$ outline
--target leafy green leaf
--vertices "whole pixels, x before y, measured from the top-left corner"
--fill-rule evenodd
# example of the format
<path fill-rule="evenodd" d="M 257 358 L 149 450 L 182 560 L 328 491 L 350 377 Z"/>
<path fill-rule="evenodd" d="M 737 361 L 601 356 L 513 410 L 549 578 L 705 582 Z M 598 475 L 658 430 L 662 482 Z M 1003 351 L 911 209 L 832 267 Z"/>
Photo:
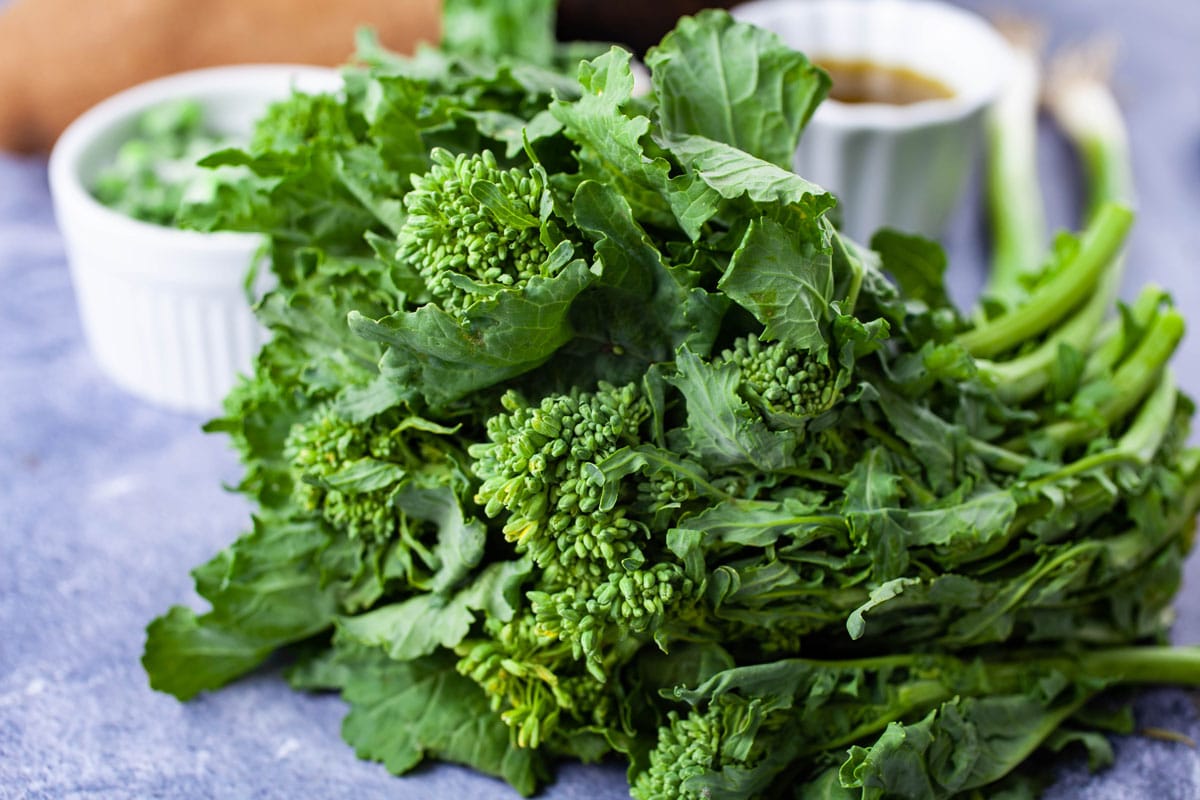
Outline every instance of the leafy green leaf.
<path fill-rule="evenodd" d="M 465 515 L 460 501 L 449 486 L 426 487 L 409 484 L 397 495 L 396 505 L 413 518 L 433 523 L 438 529 L 438 542 L 433 553 L 438 568 L 429 589 L 436 594 L 443 594 L 467 576 L 482 561 L 486 539 L 486 529 L 478 519 Z"/>
<path fill-rule="evenodd" d="M 703 542 L 706 548 L 713 548 L 723 545 L 736 545 L 744 547 L 766 547 L 783 540 L 791 546 L 805 546 L 826 536 L 836 535 L 844 531 L 843 525 L 837 516 L 815 514 L 816 507 L 797 498 L 786 498 L 777 502 L 768 501 L 727 503 L 712 506 L 686 521 L 686 529 L 703 533 Z"/>
<path fill-rule="evenodd" d="M 258 666 L 278 647 L 316 634 L 332 625 L 337 603 L 331 589 L 322 585 L 315 560 L 328 537 L 317 525 L 260 517 L 252 531 L 195 573 L 198 593 L 212 604 L 212 610 L 200 616 L 178 605 L 149 625 L 142 662 L 154 688 L 187 700 L 204 690 L 215 689 Z"/>
<path fill-rule="evenodd" d="M 407 189 L 407 175 L 401 180 L 390 170 L 377 150 L 363 146 L 339 152 L 336 162 L 337 173 L 342 183 L 393 234 L 399 232 L 407 215 L 403 208 L 401 197 Z"/>
<path fill-rule="evenodd" d="M 601 284 L 617 293 L 604 296 L 606 315 L 613 306 L 625 309 L 639 320 L 637 325 L 625 323 L 618 329 L 636 331 L 649 341 L 645 347 L 648 362 L 664 360 L 679 346 L 686 345 L 702 352 L 710 350 L 728 302 L 698 286 L 700 276 L 684 267 L 668 265 L 663 255 L 652 243 L 644 228 L 634 219 L 631 207 L 617 192 L 594 181 L 583 181 L 576 191 L 572 208 L 576 223 L 594 241 L 598 260 L 602 267 Z"/>
<path fill-rule="evenodd" d="M 569 102 L 560 100 L 550 105 L 550 111 L 563 126 L 563 133 L 580 146 L 579 157 L 582 176 L 616 188 L 633 209 L 637 218 L 658 224 L 672 224 L 675 218 L 663 196 L 668 192 L 670 164 L 663 158 L 650 157 L 645 152 L 642 140 L 650 130 L 650 120 L 642 115 L 627 116 L 624 107 L 632 97 L 634 82 L 628 51 L 614 47 L 607 53 L 578 67 L 582 93 L 578 100 Z"/>
<path fill-rule="evenodd" d="M 828 76 L 808 62 L 807 58 L 764 29 L 738 23 L 725 12 L 709 10 L 683 20 L 646 57 L 666 134 L 694 134 L 727 144 L 786 169 L 790 169 L 802 129 L 830 87 Z"/>
<path fill-rule="evenodd" d="M 391 486 L 404 478 L 405 470 L 397 464 L 381 461 L 371 458 L 362 458 L 348 463 L 337 471 L 320 479 L 320 484 L 327 488 L 350 493 L 359 493 L 373 491 Z"/>
<path fill-rule="evenodd" d="M 448 598 L 430 593 L 421 593 L 401 602 L 383 606 L 356 616 L 338 618 L 337 623 L 338 635 L 342 640 L 366 646 L 382 647 L 391 659 L 405 661 L 429 655 L 439 647 L 453 647 L 465 638 L 474 620 L 474 616 L 465 602 L 456 597 Z"/>
<path fill-rule="evenodd" d="M 791 171 L 746 153 L 728 144 L 697 135 L 677 135 L 664 138 L 660 143 L 701 183 L 709 189 L 713 197 L 725 200 L 747 199 L 753 203 L 768 206 L 796 206 L 806 219 L 812 220 L 834 206 L 835 201 L 830 194 Z M 688 204 L 697 204 L 704 194 L 677 181 L 675 188 L 684 188 Z"/>
<path fill-rule="evenodd" d="M 718 366 L 704 362 L 685 347 L 678 352 L 676 358 L 677 374 L 666 380 L 682 392 L 687 401 L 688 423 L 687 428 L 672 432 L 679 441 L 673 449 L 694 454 L 702 464 L 714 468 L 720 467 L 751 466 L 768 471 L 781 469 L 791 463 L 797 443 L 796 437 L 787 431 L 771 431 L 738 394 L 737 389 L 740 379 L 736 365 L 727 363 Z"/>
<path fill-rule="evenodd" d="M 830 251 L 819 228 L 791 227 L 767 218 L 759 218 L 752 221 L 718 286 L 730 297 L 755 315 L 764 326 L 763 338 L 781 340 L 790 347 L 811 353 L 821 361 L 828 361 L 829 342 L 827 335 L 833 289 L 832 261 Z"/>
<path fill-rule="evenodd" d="M 442 47 L 450 53 L 497 58 L 510 58 L 537 64 L 549 64 L 555 52 L 554 22 L 555 3 L 551 0 L 494 0 L 484 3 L 473 0 L 446 0 L 443 13 L 442 32 Z"/>
<path fill-rule="evenodd" d="M 922 585 L 921 579 L 913 578 L 896 578 L 882 584 L 871 591 L 869 600 L 851 613 L 846 622 L 846 629 L 851 638 L 856 640 L 862 638 L 866 630 L 865 615 L 873 609 L 890 601 L 904 593 L 907 588 Z"/>
<path fill-rule="evenodd" d="M 337 619 L 337 635 L 342 640 L 366 646 L 382 647 L 391 659 L 406 661 L 429 655 L 439 647 L 452 648 L 466 637 L 475 619 L 473 611 L 482 611 L 491 617 L 504 621 L 511 619 L 516 601 L 516 593 L 530 567 L 526 561 L 493 563 L 483 570 L 473 583 L 451 596 L 431 593 L 418 594 L 406 600 L 377 608 L 366 613 Z"/>
<path fill-rule="evenodd" d="M 891 507 L 897 504 L 900 498 L 900 477 L 895 473 L 891 459 L 883 447 L 875 447 L 866 452 L 863 457 L 854 467 L 849 476 L 849 481 L 844 492 L 843 513 L 849 515 Z"/>
<path fill-rule="evenodd" d="M 853 747 L 841 770 L 842 785 L 862 789 L 863 800 L 882 800 L 887 797 L 946 798 L 999 781 L 1034 751 L 1065 718 L 1071 715 L 1088 695 L 1057 700 L 1034 693 L 948 700 L 915 725 L 892 722 L 871 748 Z"/>
<path fill-rule="evenodd" d="M 938 243 L 931 240 L 889 229 L 884 229 L 875 233 L 871 240 L 871 249 L 878 252 L 882 261 L 882 269 L 894 278 L 905 295 L 935 308 L 951 305 L 945 291 L 944 278 L 947 266 L 947 259 L 944 251 Z"/>
<path fill-rule="evenodd" d="M 374 321 L 354 311 L 349 316 L 350 329 L 365 339 L 388 345 L 391 349 L 384 358 L 384 373 L 409 384 L 421 386 L 427 401 L 436 406 L 450 403 L 478 390 L 523 373 L 545 361 L 572 336 L 567 314 L 572 301 L 595 279 L 583 261 L 573 261 L 552 279 L 533 278 L 523 290 L 503 291 L 472 306 L 463 322 L 431 304 L 414 311 L 403 311 Z"/>
<path fill-rule="evenodd" d="M 410 771 L 428 757 L 464 764 L 480 771 L 503 778 L 524 795 L 532 794 L 545 770 L 538 753 L 530 748 L 517 748 L 511 744 L 508 728 L 491 708 L 479 687 L 455 671 L 453 656 L 443 653 L 405 662 L 393 661 L 377 650 L 339 647 L 332 659 L 307 665 L 292 676 L 300 687 L 340 689 L 351 709 L 343 724 L 342 733 L 360 757 L 380 761 L 393 773 L 400 774 Z"/>

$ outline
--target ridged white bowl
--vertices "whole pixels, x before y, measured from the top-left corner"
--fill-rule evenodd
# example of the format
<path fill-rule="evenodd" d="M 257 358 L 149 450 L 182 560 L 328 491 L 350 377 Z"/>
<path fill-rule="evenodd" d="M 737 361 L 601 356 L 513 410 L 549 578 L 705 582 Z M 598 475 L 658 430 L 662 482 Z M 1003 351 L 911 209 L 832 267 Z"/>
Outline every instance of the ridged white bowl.
<path fill-rule="evenodd" d="M 214 413 L 240 373 L 247 371 L 266 334 L 252 314 L 245 278 L 262 244 L 259 235 L 184 231 L 142 222 L 102 206 L 88 191 L 99 170 L 112 160 L 120 146 L 134 134 L 139 117 L 147 109 L 170 100 L 193 98 L 204 107 L 206 120 L 218 134 L 245 135 L 270 102 L 287 97 L 293 90 L 312 92 L 337 91 L 342 83 L 336 71 L 318 67 L 286 65 L 247 65 L 191 71 L 145 83 L 103 101 L 73 122 L 56 143 L 50 159 L 50 181 L 58 224 L 65 241 L 77 304 L 89 347 L 101 368 L 121 387 L 145 399 L 177 410 Z"/>
<path fill-rule="evenodd" d="M 798 173 L 838 195 L 843 229 L 856 239 L 865 240 L 879 227 L 888 226 L 929 236 L 939 235 L 960 199 L 981 144 L 984 113 L 1000 92 L 1011 66 L 1011 48 L 987 22 L 971 12 L 930 0 L 755 0 L 733 8 L 733 16 L 777 33 L 788 45 L 815 60 L 866 61 L 884 66 L 906 68 L 936 79 L 954 91 L 953 97 L 905 105 L 849 104 L 827 99 L 820 105 L 803 135 L 794 166 Z"/>

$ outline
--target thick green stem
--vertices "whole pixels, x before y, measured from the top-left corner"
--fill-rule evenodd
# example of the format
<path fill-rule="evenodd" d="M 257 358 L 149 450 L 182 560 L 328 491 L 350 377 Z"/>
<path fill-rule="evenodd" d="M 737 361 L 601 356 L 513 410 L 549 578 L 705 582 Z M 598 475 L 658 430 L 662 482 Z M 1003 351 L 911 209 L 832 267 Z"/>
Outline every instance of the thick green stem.
<path fill-rule="evenodd" d="M 1064 54 L 1051 68 L 1052 73 L 1046 94 L 1047 106 L 1055 120 L 1078 149 L 1089 188 L 1087 216 L 1093 218 L 1104 203 L 1113 202 L 1132 205 L 1136 199 L 1126 126 L 1117 101 L 1107 83 L 1109 53 L 1102 47 L 1084 48 Z"/>
<path fill-rule="evenodd" d="M 1113 379 L 1115 390 L 1107 402 L 1100 406 L 1100 414 L 1105 421 L 1112 424 L 1127 415 L 1141 400 L 1154 385 L 1160 373 L 1182 339 L 1185 329 L 1185 323 L 1181 314 L 1173 309 L 1168 309 L 1156 319 L 1135 351 L 1118 367 Z"/>
<path fill-rule="evenodd" d="M 1114 267 L 1105 273 L 1091 298 L 1065 323 L 1032 352 L 1006 362 L 977 361 L 978 370 L 993 383 L 999 396 L 1006 402 L 1021 402 L 1043 391 L 1049 383 L 1062 347 L 1068 347 L 1082 353 L 1088 352 L 1118 291 L 1122 274 L 1121 264 L 1122 260 L 1119 256 L 1114 262 Z"/>
<path fill-rule="evenodd" d="M 1120 361 L 1126 350 L 1130 346 L 1129 335 L 1131 330 L 1126 327 L 1131 325 L 1133 331 L 1143 330 L 1151 324 L 1160 307 L 1169 297 L 1165 290 L 1155 285 L 1147 285 L 1140 293 L 1125 315 L 1111 320 L 1097 336 L 1099 343 L 1088 360 L 1082 376 L 1082 382 L 1088 383 L 1109 372 Z"/>
<path fill-rule="evenodd" d="M 1162 371 L 1158 384 L 1143 404 L 1137 415 L 1117 444 L 1115 449 L 1133 456 L 1143 463 L 1148 463 L 1162 444 L 1174 415 L 1178 394 L 1176 380 L 1172 371 L 1168 367 Z"/>
<path fill-rule="evenodd" d="M 1090 193 L 1091 199 L 1087 212 L 1089 218 L 1095 216 L 1104 202 L 1113 201 L 1133 204 L 1133 182 L 1132 173 L 1129 167 L 1130 158 L 1124 141 L 1114 142 L 1101 137 L 1089 137 L 1079 142 L 1085 170 L 1089 176 L 1089 181 L 1093 188 Z"/>
<path fill-rule="evenodd" d="M 972 452 L 983 460 L 988 466 L 1003 472 L 1018 473 L 1027 467 L 1032 459 L 1028 456 L 1014 452 L 998 445 L 972 438 L 967 440 Z"/>
<path fill-rule="evenodd" d="M 1175 309 L 1168 309 L 1156 319 L 1135 350 L 1118 368 L 1112 379 L 1107 399 L 1096 408 L 1096 420 L 1067 420 L 1050 425 L 1043 429 L 1042 435 L 1063 447 L 1080 444 L 1104 432 L 1125 417 L 1154 388 L 1164 367 L 1184 334 L 1184 319 Z M 1027 445 L 1027 439 L 1008 443 L 1009 448 L 1019 451 Z"/>
<path fill-rule="evenodd" d="M 1119 107 L 1103 79 L 1097 76 L 1098 69 L 1081 69 L 1079 54 L 1067 56 L 1068 67 L 1056 66 L 1048 97 L 1048 103 L 1057 120 L 1079 151 L 1086 177 L 1088 204 L 1086 219 L 1090 226 L 1095 220 L 1106 203 L 1133 204 L 1134 191 L 1126 131 Z M 1061 347 L 1065 345 L 1084 353 L 1091 351 L 1098 331 L 1119 288 L 1124 258 L 1118 254 L 1090 300 L 1034 351 L 1008 362 L 998 363 L 980 362 L 980 371 L 992 380 L 999 394 L 1008 402 L 1020 402 L 1039 393 L 1048 384 Z M 1018 267 L 1011 263 L 1019 246 L 1030 247 L 1028 239 L 1018 243 L 998 239 L 992 279 L 1001 284 L 1012 280 L 1006 276 Z M 993 216 L 999 211 L 1018 214 L 1021 209 L 1006 209 L 1003 197 L 992 196 Z M 1022 195 L 1023 178 L 1011 176 L 1011 191 Z M 1008 146 L 1019 140 L 1019 127 L 1012 119 Z M 993 170 L 999 169 L 998 159 L 993 159 Z M 1017 75 L 1016 82 L 1027 80 L 1027 76 Z M 998 220 L 997 232 L 1004 230 Z M 1018 258 L 1029 260 L 1026 253 Z"/>
<path fill-rule="evenodd" d="M 1133 220 L 1133 214 L 1129 209 L 1113 204 L 1106 204 L 1097 214 L 1093 222 L 1084 232 L 1074 255 L 1059 273 L 1050 278 L 1031 294 L 1028 300 L 1012 311 L 980 325 L 958 336 L 958 341 L 975 357 L 989 358 L 1008 351 L 1048 330 L 1084 301 L 1100 282 L 1105 271 L 1120 249 Z"/>
<path fill-rule="evenodd" d="M 1065 465 L 1060 469 L 1049 475 L 1030 481 L 1025 487 L 1030 491 L 1036 493 L 1048 488 L 1055 484 L 1086 473 L 1110 468 L 1123 465 L 1137 464 L 1138 460 L 1131 454 L 1118 448 L 1104 451 L 1086 456 L 1076 461 Z"/>
<path fill-rule="evenodd" d="M 1196 686 L 1200 684 L 1200 647 L 1151 647 L 1147 646 L 1108 649 L 1086 652 L 1079 658 L 1079 666 L 1084 676 L 1093 677 L 1124 684 L 1170 684 Z"/>
<path fill-rule="evenodd" d="M 862 247 L 836 230 L 831 230 L 834 250 L 840 249 L 842 257 L 851 270 L 850 280 L 844 291 L 843 306 L 843 313 L 852 314 L 855 307 L 862 287 L 864 275 L 864 270 L 860 254 Z M 835 263 L 838 258 L 835 254 Z"/>
<path fill-rule="evenodd" d="M 1013 66 L 1008 84 L 989 116 L 987 127 L 987 196 L 993 243 L 990 275 L 984 295 L 1007 306 L 1013 306 L 1024 294 L 1023 280 L 1040 269 L 1046 241 L 1044 207 L 1037 174 L 1036 141 L 1040 71 L 1036 50 L 1026 36 L 1026 41 L 1014 42 Z"/>

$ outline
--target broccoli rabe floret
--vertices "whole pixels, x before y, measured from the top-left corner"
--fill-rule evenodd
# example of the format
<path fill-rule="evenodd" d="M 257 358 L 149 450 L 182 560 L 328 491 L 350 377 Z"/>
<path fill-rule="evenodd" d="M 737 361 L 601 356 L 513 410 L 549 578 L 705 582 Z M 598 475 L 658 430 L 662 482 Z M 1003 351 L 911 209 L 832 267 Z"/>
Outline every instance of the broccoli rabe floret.
<path fill-rule="evenodd" d="M 593 511 L 589 513 L 559 512 L 552 516 L 548 525 L 548 535 L 527 539 L 527 549 L 537 563 L 544 568 L 570 571 L 574 578 L 602 579 L 620 564 L 631 558 L 641 558 L 634 541 L 644 536 L 644 530 L 636 523 L 626 517 L 624 508 L 611 511 Z"/>
<path fill-rule="evenodd" d="M 537 559 L 546 547 L 560 548 L 559 542 L 539 543 L 538 539 L 548 533 L 557 539 L 593 534 L 596 547 L 582 546 L 604 556 L 612 542 L 609 536 L 596 528 L 588 516 L 600 508 L 600 487 L 584 475 L 584 464 L 597 463 L 624 445 L 636 445 L 640 442 L 639 427 L 650 415 L 648 404 L 632 384 L 620 388 L 602 383 L 595 392 L 549 395 L 534 406 L 513 391 L 501 398 L 505 412 L 487 420 L 488 442 L 472 445 L 468 451 L 475 460 L 475 472 L 482 481 L 476 498 L 490 518 L 509 513 L 503 532 L 522 549 L 530 549 Z M 619 520 L 599 520 L 604 526 L 628 529 L 627 524 Z M 605 562 L 621 555 L 615 552 Z"/>
<path fill-rule="evenodd" d="M 665 561 L 651 566 L 632 567 L 621 565 L 602 581 L 578 580 L 567 583 L 557 592 L 532 591 L 529 595 L 541 626 L 555 635 L 574 643 L 576 657 L 587 655 L 592 660 L 605 632 L 613 625 L 619 630 L 644 633 L 662 619 L 668 608 L 691 594 L 694 586 L 677 563 Z"/>
<path fill-rule="evenodd" d="M 402 518 L 388 498 L 394 489 L 391 485 L 367 491 L 342 490 L 331 486 L 329 481 L 352 464 L 366 458 L 389 462 L 396 454 L 394 440 L 375 422 L 351 423 L 327 408 L 323 408 L 305 422 L 293 426 L 285 445 L 285 455 L 290 461 L 293 480 L 293 497 L 302 508 L 319 513 L 334 527 L 352 538 L 365 538 L 381 541 L 393 538 Z"/>
<path fill-rule="evenodd" d="M 575 518 L 574 528 L 585 532 L 574 536 L 561 532 L 548 538 L 547 543 L 558 543 L 558 553 L 551 552 L 544 562 L 542 584 L 528 593 L 539 627 L 570 644 L 574 658 L 586 658 L 589 671 L 600 680 L 606 679 L 601 653 L 607 634 L 646 633 L 658 625 L 672 606 L 692 595 L 694 587 L 677 562 L 669 561 L 647 565 L 643 547 L 632 538 L 646 539 L 643 530 L 625 518 L 622 512 L 595 512 Z"/>
<path fill-rule="evenodd" d="M 553 202 L 542 170 L 502 169 L 491 151 L 455 155 L 437 148 L 432 153 L 433 166 L 425 175 L 414 178 L 414 188 L 404 198 L 408 216 L 398 236 L 398 256 L 418 270 L 435 302 L 449 312 L 460 312 L 496 287 L 521 288 L 534 276 L 551 277 L 555 267 L 547 261 L 554 243 L 551 227 L 545 224 Z"/>
<path fill-rule="evenodd" d="M 643 512 L 646 523 L 653 531 L 669 530 L 685 505 L 696 499 L 697 491 L 694 482 L 666 471 L 643 473 L 637 485 L 636 507 Z"/>
<path fill-rule="evenodd" d="M 797 351 L 780 342 L 763 343 L 757 336 L 751 335 L 736 340 L 732 348 L 721 354 L 721 362 L 737 364 L 741 374 L 741 389 L 751 400 L 769 413 L 805 417 L 815 416 L 831 408 L 837 400 L 837 391 L 832 370 L 827 365 L 819 363 L 807 353 Z"/>
<path fill-rule="evenodd" d="M 516 729 L 518 746 L 537 747 L 546 735 L 552 732 L 563 709 L 572 707 L 572 698 L 560 688 L 559 672 L 564 662 L 569 660 L 570 648 L 538 628 L 530 616 L 519 615 L 509 622 L 501 623 L 491 618 L 484 624 L 487 638 L 466 640 L 454 648 L 459 657 L 457 671 L 469 677 L 483 689 L 488 696 L 493 710 L 502 712 L 505 722 Z"/>
<path fill-rule="evenodd" d="M 684 788 L 685 781 L 713 770 L 718 763 L 721 738 L 720 719 L 701 713 L 692 713 L 682 717 L 673 711 L 668 714 L 668 724 L 659 729 L 657 745 L 651 752 L 649 768 L 637 776 L 630 794 L 638 800 L 700 800 L 707 795 Z"/>
<path fill-rule="evenodd" d="M 466 640 L 454 649 L 460 658 L 456 669 L 477 683 L 488 696 L 492 707 L 514 731 L 517 745 L 521 747 L 537 747 L 552 736 L 564 715 L 582 724 L 602 723 L 608 717 L 611 698 L 605 691 L 603 683 L 581 669 L 572 654 L 571 646 L 541 628 L 527 609 L 505 624 L 489 617 L 485 624 L 486 638 Z"/>
<path fill-rule="evenodd" d="M 666 724 L 659 728 L 656 746 L 650 752 L 646 768 L 636 776 L 631 787 L 631 796 L 637 800 L 699 800 L 717 795 L 726 796 L 736 782 L 736 796 L 750 798 L 774 796 L 782 781 L 781 772 L 803 745 L 809 730 L 801 719 L 806 712 L 780 705 L 777 696 L 766 690 L 762 696 L 743 697 L 740 693 L 726 693 L 682 714 L 674 711 L 668 712 Z M 839 707 L 826 712 L 840 725 L 852 727 L 860 722 Z M 833 689 L 837 679 L 828 674 L 813 678 L 818 694 Z M 830 724 L 827 719 L 814 719 L 811 724 L 817 737 L 834 735 L 817 726 Z M 852 681 L 846 696 L 856 696 Z M 758 673 L 757 680 L 769 680 L 764 673 Z"/>
<path fill-rule="evenodd" d="M 501 400 L 506 411 L 487 422 L 488 442 L 470 446 L 476 475 L 483 481 L 475 498 L 490 518 L 508 514 L 503 533 L 523 552 L 529 553 L 541 570 L 541 581 L 528 595 L 541 629 L 571 645 L 573 658 L 586 657 L 589 671 L 600 680 L 605 678 L 599 652 L 608 632 L 647 632 L 667 608 L 692 592 L 693 586 L 676 562 L 647 563 L 649 533 L 645 523 L 630 516 L 630 509 L 619 496 L 613 508 L 601 507 L 602 484 L 589 478 L 586 470 L 621 448 L 640 444 L 640 428 L 650 414 L 649 405 L 633 383 L 619 388 L 602 382 L 596 391 L 549 396 L 532 405 L 512 391 Z M 636 501 L 637 492 L 630 491 L 627 499 Z"/>

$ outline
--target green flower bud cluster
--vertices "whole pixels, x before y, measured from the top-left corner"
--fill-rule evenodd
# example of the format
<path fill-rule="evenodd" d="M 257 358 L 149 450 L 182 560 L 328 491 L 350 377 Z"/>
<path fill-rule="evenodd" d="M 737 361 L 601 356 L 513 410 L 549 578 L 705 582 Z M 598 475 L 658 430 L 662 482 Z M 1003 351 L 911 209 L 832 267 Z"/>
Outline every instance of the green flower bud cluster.
<path fill-rule="evenodd" d="M 620 713 L 611 689 L 607 682 L 598 680 L 595 676 L 587 672 L 574 671 L 559 679 L 560 692 L 571 698 L 570 712 L 574 718 L 585 725 L 612 726 L 615 718 Z"/>
<path fill-rule="evenodd" d="M 697 498 L 697 491 L 693 482 L 668 471 L 646 472 L 638 483 L 635 505 L 641 512 L 651 530 L 660 531 L 669 529 L 679 517 L 681 507 L 686 503 Z"/>
<path fill-rule="evenodd" d="M 482 481 L 475 498 L 490 518 L 507 513 L 504 535 L 531 556 L 542 572 L 536 589 L 527 593 L 541 630 L 569 645 L 572 659 L 585 659 L 588 671 L 599 682 L 607 679 L 600 650 L 610 634 L 644 633 L 665 615 L 667 609 L 694 591 L 679 564 L 669 561 L 648 566 L 643 546 L 651 539 L 645 523 L 630 516 L 630 505 L 601 509 L 601 482 L 591 480 L 585 471 L 626 445 L 638 443 L 641 424 L 650 416 L 649 406 L 635 384 L 618 387 L 601 383 L 596 392 L 548 396 L 534 406 L 512 391 L 502 397 L 503 412 L 487 422 L 488 442 L 469 446 L 475 473 Z M 686 488 L 672 485 L 672 493 Z"/>
<path fill-rule="evenodd" d="M 657 746 L 651 751 L 649 767 L 636 778 L 630 794 L 638 800 L 699 800 L 708 795 L 688 790 L 683 785 L 688 780 L 719 768 L 719 751 L 722 735 L 722 726 L 718 718 L 695 712 L 683 717 L 673 711 L 668 713 L 668 724 L 659 729 Z"/>
<path fill-rule="evenodd" d="M 692 582 L 684 576 L 681 565 L 673 562 L 657 563 L 651 567 L 610 575 L 608 581 L 597 588 L 594 597 L 587 606 L 589 614 L 606 613 L 612 621 L 637 632 L 644 632 L 655 622 L 661 619 L 666 608 L 692 590 Z"/>
<path fill-rule="evenodd" d="M 638 484 L 638 506 L 648 506 L 652 509 L 662 506 L 676 506 L 696 497 L 696 490 L 694 485 L 690 480 L 665 472 L 649 475 Z"/>
<path fill-rule="evenodd" d="M 740 370 L 743 388 L 747 390 L 771 412 L 805 417 L 817 415 L 831 408 L 837 400 L 836 388 L 830 368 L 815 361 L 807 354 L 789 348 L 780 342 L 764 343 L 756 336 L 752 335 L 736 340 L 732 349 L 724 352 L 721 357 L 724 362 L 736 364 Z"/>
<path fill-rule="evenodd" d="M 544 268 L 551 249 L 542 239 L 543 221 L 551 205 L 550 191 L 540 170 L 502 169 L 491 152 L 454 155 L 440 147 L 431 153 L 433 165 L 425 175 L 414 177 L 414 187 L 403 199 L 409 215 L 398 235 L 398 256 L 418 270 L 434 300 L 449 312 L 461 312 L 479 297 L 470 284 L 519 288 L 534 276 L 549 277 Z"/>
<path fill-rule="evenodd" d="M 532 407 L 516 392 L 506 393 L 501 402 L 507 412 L 492 417 L 487 424 L 488 442 L 472 445 L 468 452 L 475 460 L 474 471 L 482 482 L 475 499 L 492 519 L 507 511 L 509 517 L 504 527 L 505 536 L 522 550 L 531 549 L 541 566 L 560 548 L 559 539 L 571 540 L 570 549 L 577 550 L 576 540 L 583 542 L 582 548 L 607 563 L 624 556 L 616 542 L 634 529 L 619 516 L 591 517 L 599 510 L 601 488 L 585 477 L 583 465 L 599 462 L 622 446 L 639 442 L 639 425 L 650 415 L 648 405 L 633 383 L 619 388 L 602 382 L 596 392 L 548 396 Z M 537 539 L 549 531 L 551 542 L 538 544 Z"/>
<path fill-rule="evenodd" d="M 464 641 L 454 649 L 460 658 L 457 664 L 458 672 L 470 678 L 482 688 L 489 698 L 493 710 L 501 712 L 502 719 L 513 729 L 517 746 L 536 748 L 555 731 L 562 711 L 585 709 L 562 682 L 560 676 L 568 673 L 572 667 L 571 648 L 540 628 L 531 615 L 517 615 L 508 624 L 489 619 L 485 627 L 490 638 Z"/>
<path fill-rule="evenodd" d="M 307 421 L 293 426 L 285 443 L 284 454 L 289 460 L 293 483 L 293 497 L 302 508 L 319 513 L 333 526 L 350 537 L 385 541 L 396 536 L 402 516 L 389 501 L 390 487 L 361 492 L 343 491 L 321 485 L 321 481 L 334 475 L 351 463 L 363 458 L 390 460 L 396 455 L 393 438 L 373 423 L 351 423 L 325 407 Z"/>
<path fill-rule="evenodd" d="M 712 781 L 696 780 L 720 772 L 752 775 L 755 768 L 773 755 L 767 743 L 779 744 L 781 736 L 806 736 L 805 726 L 797 726 L 797 710 L 789 706 L 777 704 L 770 693 L 745 696 L 734 690 L 720 693 L 701 706 L 694 706 L 684 717 L 674 711 L 668 712 L 666 725 L 659 727 L 656 747 L 650 752 L 648 767 L 634 779 L 630 795 L 637 800 L 699 800 L 712 795 Z M 819 708 L 824 699 L 844 692 L 848 697 L 876 690 L 864 686 L 864 672 L 851 670 L 839 675 L 824 675 L 814 679 L 810 703 L 814 702 L 811 727 L 820 730 L 829 723 L 819 718 L 823 712 L 839 720 L 837 724 L 852 727 L 856 723 L 843 721 L 846 711 L 829 707 Z"/>
<path fill-rule="evenodd" d="M 564 571 L 574 580 L 581 578 L 595 580 L 601 579 L 630 559 L 645 560 L 634 541 L 646 535 L 643 526 L 627 518 L 625 508 L 608 512 L 597 511 L 576 516 L 561 512 L 554 514 L 547 525 L 550 536 L 541 536 L 527 540 L 527 550 L 539 566 Z"/>
<path fill-rule="evenodd" d="M 660 622 L 668 609 L 694 593 L 694 583 L 683 574 L 681 566 L 673 562 L 662 562 L 649 567 L 614 571 L 602 582 L 594 583 L 586 581 L 569 584 L 555 592 L 535 591 L 527 593 L 540 626 L 572 645 L 574 658 L 587 658 L 589 669 L 602 680 L 604 675 L 595 671 L 600 662 L 599 649 L 607 632 L 614 627 L 620 632 L 646 633 Z"/>

